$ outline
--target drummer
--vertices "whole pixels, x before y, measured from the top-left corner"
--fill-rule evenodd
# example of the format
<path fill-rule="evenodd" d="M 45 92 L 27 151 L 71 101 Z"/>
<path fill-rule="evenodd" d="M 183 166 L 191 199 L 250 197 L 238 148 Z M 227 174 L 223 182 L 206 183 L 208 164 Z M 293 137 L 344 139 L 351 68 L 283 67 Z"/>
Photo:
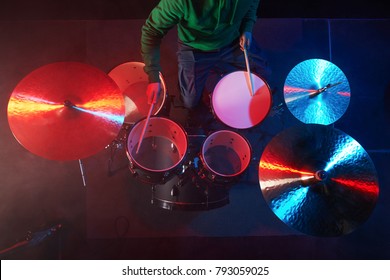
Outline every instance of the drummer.
<path fill-rule="evenodd" d="M 201 119 L 202 96 L 205 85 L 211 71 L 223 74 L 246 68 L 243 50 L 247 47 L 251 67 L 253 72 L 266 79 L 270 72 L 266 62 L 252 37 L 252 30 L 257 18 L 257 11 L 260 0 L 205 0 L 201 1 L 193 0 L 161 0 L 157 6 L 152 10 L 142 29 L 141 50 L 145 65 L 144 70 L 149 78 L 149 84 L 146 92 L 149 104 L 157 101 L 162 88 L 159 76 L 161 70 L 160 61 L 160 48 L 161 40 L 170 29 L 177 25 L 178 31 L 178 78 L 181 97 L 184 107 L 188 109 L 193 122 L 204 123 Z"/>

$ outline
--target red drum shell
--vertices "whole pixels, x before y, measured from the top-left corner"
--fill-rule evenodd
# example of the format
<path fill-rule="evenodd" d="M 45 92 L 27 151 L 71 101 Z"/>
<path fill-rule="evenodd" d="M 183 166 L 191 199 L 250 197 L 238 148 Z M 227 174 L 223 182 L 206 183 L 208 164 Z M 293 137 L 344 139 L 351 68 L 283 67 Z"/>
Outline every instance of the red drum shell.
<path fill-rule="evenodd" d="M 149 83 L 148 77 L 144 71 L 145 64 L 141 62 L 127 62 L 117 66 L 108 73 L 108 74 L 117 84 L 123 94 L 125 103 L 125 118 L 124 122 L 128 124 L 133 124 L 147 116 L 150 106 L 147 101 L 146 90 Z M 160 72 L 160 79 L 162 86 L 162 91 L 152 112 L 152 115 L 157 115 L 164 106 L 166 98 L 166 87 L 164 79 Z"/>
<path fill-rule="evenodd" d="M 149 183 L 155 184 L 165 182 L 175 174 L 180 173 L 183 168 L 183 164 L 187 155 L 188 145 L 188 141 L 187 134 L 181 126 L 172 120 L 165 118 L 152 116 L 149 120 L 147 129 L 146 130 L 140 147 L 138 153 L 136 152 L 140 138 L 146 119 L 146 118 L 136 123 L 131 129 L 127 138 L 126 153 L 130 163 L 130 170 L 135 174 L 137 174 L 140 180 Z"/>

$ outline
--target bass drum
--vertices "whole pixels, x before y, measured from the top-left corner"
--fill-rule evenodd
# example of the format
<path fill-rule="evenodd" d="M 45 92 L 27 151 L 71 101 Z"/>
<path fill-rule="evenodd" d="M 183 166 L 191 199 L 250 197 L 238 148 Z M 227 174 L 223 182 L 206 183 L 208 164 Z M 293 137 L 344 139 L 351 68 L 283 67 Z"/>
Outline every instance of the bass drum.
<path fill-rule="evenodd" d="M 200 181 L 195 168 L 191 166 L 186 169 L 184 174 L 174 176 L 174 177 L 164 184 L 159 184 L 152 187 L 152 196 L 151 203 L 161 208 L 169 210 L 198 211 L 208 210 L 222 207 L 229 204 L 229 188 L 226 186 L 218 186 L 214 185 L 210 182 Z"/>
<path fill-rule="evenodd" d="M 199 174 L 201 179 L 217 184 L 223 185 L 235 182 L 239 177 L 249 166 L 251 159 L 251 148 L 249 142 L 241 135 L 235 132 L 227 130 L 220 130 L 209 135 L 206 139 L 203 144 L 200 158 L 203 165 Z"/>
<path fill-rule="evenodd" d="M 272 102 L 272 98 L 270 89 L 267 83 L 257 75 L 251 73 L 254 89 L 253 97 L 250 90 L 250 82 L 248 72 L 242 71 L 238 71 L 227 74 L 217 84 L 214 89 L 211 100 L 213 112 L 219 120 L 228 126 L 233 128 L 242 129 L 250 128 L 255 126 L 262 122 L 268 114 L 270 110 Z"/>
<path fill-rule="evenodd" d="M 187 135 L 183 128 L 178 124 L 167 118 L 151 116 L 141 144 L 137 154 L 138 143 L 146 120 L 146 118 L 136 123 L 131 129 L 127 138 L 126 153 L 130 163 L 129 166 L 131 172 L 141 181 L 152 184 L 157 184 L 167 182 L 173 175 L 182 173 L 188 148 L 188 140 Z"/>
<path fill-rule="evenodd" d="M 115 81 L 122 92 L 124 97 L 125 107 L 125 116 L 124 123 L 131 125 L 144 118 L 147 117 L 150 106 L 147 101 L 146 90 L 149 83 L 148 77 L 144 71 L 145 64 L 141 62 L 127 62 L 117 66 L 107 74 Z M 154 106 L 152 113 L 152 115 L 157 115 L 164 106 L 166 98 L 166 86 L 162 75 L 160 72 L 160 79 L 162 86 L 162 93 Z"/>

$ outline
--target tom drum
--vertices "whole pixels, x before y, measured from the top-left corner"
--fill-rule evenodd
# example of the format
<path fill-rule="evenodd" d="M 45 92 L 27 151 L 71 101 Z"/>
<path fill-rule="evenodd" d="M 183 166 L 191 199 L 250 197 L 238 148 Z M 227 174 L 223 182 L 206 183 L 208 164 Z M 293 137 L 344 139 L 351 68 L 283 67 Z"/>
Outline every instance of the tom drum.
<path fill-rule="evenodd" d="M 250 128 L 255 126 L 262 122 L 268 114 L 272 103 L 272 98 L 270 89 L 267 83 L 257 75 L 251 74 L 254 86 L 254 93 L 252 96 L 250 89 L 250 81 L 248 73 L 244 71 L 237 71 L 228 74 L 221 79 L 217 84 L 214 89 L 211 100 L 213 112 L 219 120 L 228 126 L 233 128 L 242 129 Z"/>
<path fill-rule="evenodd" d="M 180 173 L 187 153 L 188 143 L 187 134 L 180 125 L 169 119 L 161 117 L 152 116 L 148 122 L 148 126 L 145 132 L 142 143 L 137 153 L 138 144 L 146 119 L 145 118 L 135 124 L 131 129 L 127 138 L 126 153 L 130 163 L 129 167 L 132 173 L 136 175 L 143 182 L 154 184 L 163 183 L 169 180 L 175 174 Z"/>
<path fill-rule="evenodd" d="M 215 184 L 224 184 L 234 182 L 249 166 L 251 159 L 251 148 L 249 142 L 241 135 L 235 132 L 227 130 L 220 130 L 209 135 L 203 143 L 201 154 L 201 161 L 203 166 L 200 173 L 202 178 L 212 182 Z"/>

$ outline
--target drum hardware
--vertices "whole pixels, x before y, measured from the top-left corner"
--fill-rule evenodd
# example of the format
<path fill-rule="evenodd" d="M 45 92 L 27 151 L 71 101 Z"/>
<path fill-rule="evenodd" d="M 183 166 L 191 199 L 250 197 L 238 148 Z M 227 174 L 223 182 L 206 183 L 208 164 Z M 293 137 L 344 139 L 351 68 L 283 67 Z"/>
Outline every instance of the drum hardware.
<path fill-rule="evenodd" d="M 153 177 L 152 174 L 143 174 L 143 178 L 140 178 L 141 181 L 145 183 L 155 184 Z M 128 167 L 133 177 L 136 178 L 140 175 L 137 171 L 137 169 L 132 161 L 130 161 Z M 166 172 L 159 176 L 159 182 L 163 183 L 166 182 L 171 174 L 170 172 Z M 180 172 L 177 174 L 180 175 Z"/>
<path fill-rule="evenodd" d="M 309 124 L 302 126 L 289 128 L 276 135 L 268 144 L 264 150 L 259 165 L 259 181 L 263 197 L 274 214 L 287 225 L 303 233 L 316 236 L 338 236 L 350 233 L 367 220 L 374 208 L 378 198 L 379 190 L 377 175 L 374 165 L 367 152 L 353 138 L 341 131 L 328 126 L 315 124 Z"/>
<path fill-rule="evenodd" d="M 81 174 L 83 185 L 85 188 L 86 186 L 86 179 L 84 169 L 83 163 L 82 162 L 80 158 L 78 161 L 79 162 L 79 166 Z"/>
<path fill-rule="evenodd" d="M 84 169 L 83 163 L 82 163 L 81 159 L 78 159 L 79 166 L 81 174 L 83 185 L 85 188 L 86 186 L 86 179 Z M 64 106 L 71 109 L 77 109 L 77 106 L 74 104 L 69 100 L 65 100 L 64 102 Z"/>
<path fill-rule="evenodd" d="M 272 107 L 269 113 L 269 116 L 272 117 L 276 116 L 280 118 L 280 117 L 284 111 L 284 103 L 279 103 L 279 104 Z"/>
<path fill-rule="evenodd" d="M 322 59 L 309 59 L 297 64 L 289 73 L 286 78 L 284 86 L 284 99 L 287 107 L 294 116 L 300 121 L 307 124 L 319 124 L 328 125 L 334 123 L 345 113 L 348 108 L 351 94 L 348 81 L 345 75 L 337 66 L 330 62 Z"/>
<path fill-rule="evenodd" d="M 338 85 L 342 83 L 340 82 L 339 82 L 332 84 L 328 84 L 325 86 L 313 92 L 310 92 L 309 94 L 309 98 L 312 98 L 326 91 L 330 88 Z"/>
<path fill-rule="evenodd" d="M 179 194 L 179 189 L 177 185 L 174 185 L 172 188 L 171 192 L 171 196 L 174 197 L 178 196 Z"/>
<path fill-rule="evenodd" d="M 134 170 L 133 164 L 130 163 L 129 165 L 129 169 L 131 173 L 133 176 L 133 177 L 137 177 L 138 175 L 138 174 L 135 169 Z"/>
<path fill-rule="evenodd" d="M 122 151 L 125 150 L 126 140 L 127 140 L 127 136 L 131 127 L 129 124 L 123 124 L 123 125 L 117 136 L 110 144 L 105 147 L 105 149 L 110 149 L 108 163 L 107 162 L 108 170 L 108 175 L 109 177 L 113 176 L 116 172 L 124 168 L 128 168 L 128 164 L 119 167 L 114 170 L 113 167 L 115 159 L 116 156 L 118 151 Z"/>

